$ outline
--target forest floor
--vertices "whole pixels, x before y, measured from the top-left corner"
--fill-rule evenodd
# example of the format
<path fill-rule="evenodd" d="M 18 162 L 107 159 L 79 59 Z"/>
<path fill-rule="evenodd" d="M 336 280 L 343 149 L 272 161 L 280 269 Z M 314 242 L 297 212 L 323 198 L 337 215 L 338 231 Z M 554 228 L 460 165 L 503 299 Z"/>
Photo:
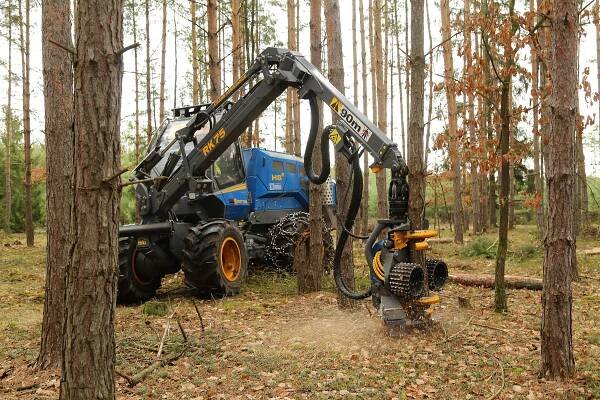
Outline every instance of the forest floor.
<path fill-rule="evenodd" d="M 163 358 L 181 354 L 179 358 L 149 374 L 145 380 L 131 388 L 122 376 L 117 377 L 118 397 L 124 399 L 422 399 L 600 399 L 600 255 L 587 255 L 580 251 L 600 246 L 599 237 L 578 240 L 581 281 L 574 284 L 573 338 L 577 371 L 576 377 L 565 383 L 549 382 L 538 378 L 539 354 L 540 292 L 524 290 L 508 290 L 508 314 L 497 314 L 492 310 L 493 290 L 449 285 L 442 292 L 442 302 L 434 312 L 440 321 L 430 329 L 397 332 L 384 328 L 368 302 L 359 303 L 353 311 L 339 311 L 331 278 L 326 279 L 324 292 L 297 296 L 295 277 L 253 269 L 248 283 L 238 297 L 213 300 L 194 299 L 184 288 L 179 274 L 166 278 L 157 299 L 140 306 L 118 307 L 116 321 L 117 371 L 131 377 L 155 361 L 163 332 L 169 327 L 164 343 Z M 0 236 L 0 399 L 45 399 L 58 397 L 59 376 L 53 371 L 38 372 L 28 367 L 37 355 L 43 306 L 45 261 L 45 238 L 39 233 L 35 248 L 27 249 L 21 235 Z M 492 273 L 495 234 L 491 233 L 463 245 L 435 244 L 432 256 L 447 259 L 452 273 Z M 541 278 L 542 254 L 532 227 L 518 226 L 511 235 L 507 274 Z M 188 338 L 188 345 L 184 343 L 177 321 L 181 324 Z M 194 301 L 203 321 L 195 311 Z"/>

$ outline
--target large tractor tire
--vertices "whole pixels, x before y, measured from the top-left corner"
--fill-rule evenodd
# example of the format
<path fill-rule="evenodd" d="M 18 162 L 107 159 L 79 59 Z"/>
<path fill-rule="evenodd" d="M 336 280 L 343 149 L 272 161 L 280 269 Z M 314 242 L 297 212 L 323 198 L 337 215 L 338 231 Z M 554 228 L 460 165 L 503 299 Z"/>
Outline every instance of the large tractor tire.
<path fill-rule="evenodd" d="M 279 220 L 270 230 L 267 238 L 266 257 L 266 262 L 272 267 L 290 272 L 294 272 L 294 260 L 295 246 L 304 236 L 309 235 L 309 214 L 305 212 L 296 212 L 287 215 Z M 328 272 L 332 269 L 334 252 L 333 240 L 330 229 L 323 221 L 323 233 L 324 252 L 323 259 L 324 271 Z"/>
<path fill-rule="evenodd" d="M 118 258 L 119 272 L 117 298 L 117 302 L 121 304 L 127 304 L 144 302 L 155 296 L 156 292 L 161 284 L 161 277 L 155 277 L 147 280 L 140 278 L 140 274 L 136 273 L 137 244 L 135 238 L 119 238 L 119 251 Z"/>
<path fill-rule="evenodd" d="M 248 257 L 243 237 L 240 231 L 226 220 L 216 219 L 198 225 L 190 229 L 185 239 L 184 246 L 182 268 L 184 272 L 186 285 L 196 290 L 202 295 L 214 295 L 225 296 L 234 295 L 238 293 L 247 275 L 247 269 Z"/>

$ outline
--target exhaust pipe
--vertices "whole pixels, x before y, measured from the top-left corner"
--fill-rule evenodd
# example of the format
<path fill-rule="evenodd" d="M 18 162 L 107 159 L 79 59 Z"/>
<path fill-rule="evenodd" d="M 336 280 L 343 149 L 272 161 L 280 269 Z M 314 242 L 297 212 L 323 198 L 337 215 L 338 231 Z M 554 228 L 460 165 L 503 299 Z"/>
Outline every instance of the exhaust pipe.
<path fill-rule="evenodd" d="M 162 223 L 142 224 L 135 224 L 120 226 L 119 229 L 119 237 L 134 237 L 152 234 L 157 233 L 166 233 L 171 232 L 173 228 L 171 222 L 160 222 Z"/>

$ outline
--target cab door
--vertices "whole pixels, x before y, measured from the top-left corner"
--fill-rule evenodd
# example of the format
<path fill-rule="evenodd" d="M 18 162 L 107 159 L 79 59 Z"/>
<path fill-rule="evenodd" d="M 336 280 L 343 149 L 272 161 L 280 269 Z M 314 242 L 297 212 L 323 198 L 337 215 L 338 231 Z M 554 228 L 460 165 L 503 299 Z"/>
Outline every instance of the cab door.
<path fill-rule="evenodd" d="M 225 218 L 229 219 L 238 220 L 247 218 L 250 210 L 249 194 L 246 182 L 246 175 L 244 169 L 239 143 L 235 142 L 216 160 L 212 167 L 212 177 L 215 190 L 215 195 L 221 199 L 225 207 Z"/>

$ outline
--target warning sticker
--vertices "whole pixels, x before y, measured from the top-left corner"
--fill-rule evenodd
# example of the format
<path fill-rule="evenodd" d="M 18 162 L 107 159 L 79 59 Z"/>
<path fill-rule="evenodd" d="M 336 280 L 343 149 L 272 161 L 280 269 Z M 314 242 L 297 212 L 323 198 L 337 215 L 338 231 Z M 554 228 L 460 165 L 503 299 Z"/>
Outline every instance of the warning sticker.
<path fill-rule="evenodd" d="M 337 129 L 333 129 L 329 136 L 330 139 L 333 144 L 336 145 L 341 141 L 341 137 Z"/>
<path fill-rule="evenodd" d="M 358 120 L 358 118 L 351 113 L 336 97 L 333 97 L 330 103 L 330 107 L 341 117 L 346 124 L 366 142 L 371 136 L 372 132 Z"/>

